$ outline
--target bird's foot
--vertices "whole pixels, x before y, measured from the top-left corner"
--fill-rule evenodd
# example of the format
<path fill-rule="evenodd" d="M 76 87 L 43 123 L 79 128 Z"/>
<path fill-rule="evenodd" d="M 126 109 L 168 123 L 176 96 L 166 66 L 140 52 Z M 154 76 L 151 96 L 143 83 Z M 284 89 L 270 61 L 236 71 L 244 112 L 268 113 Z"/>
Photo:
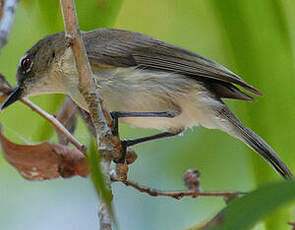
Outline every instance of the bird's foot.
<path fill-rule="evenodd" d="M 126 160 L 126 156 L 128 145 L 128 140 L 122 140 L 121 143 L 122 149 L 121 156 L 122 157 L 113 159 L 114 163 L 118 164 L 119 163 L 123 164 L 123 162 L 124 164 Z"/>

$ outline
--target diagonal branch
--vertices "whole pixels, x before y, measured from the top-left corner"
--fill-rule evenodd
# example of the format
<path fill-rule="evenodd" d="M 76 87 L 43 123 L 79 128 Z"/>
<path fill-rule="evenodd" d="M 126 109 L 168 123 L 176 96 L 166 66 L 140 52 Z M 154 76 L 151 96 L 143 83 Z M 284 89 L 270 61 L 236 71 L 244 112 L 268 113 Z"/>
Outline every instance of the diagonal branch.
<path fill-rule="evenodd" d="M 85 100 L 88 106 L 89 111 L 92 121 L 93 125 L 95 126 L 98 138 L 99 150 L 103 151 L 105 155 L 120 153 L 121 148 L 119 138 L 113 138 L 111 130 L 112 122 L 111 116 L 106 110 L 103 104 L 103 101 L 98 89 L 93 78 L 93 75 L 82 39 L 81 33 L 79 29 L 76 12 L 73 0 L 61 0 L 61 2 L 66 30 L 66 38 L 69 44 L 71 45 L 74 57 L 76 62 L 76 66 L 79 74 L 79 89 Z"/>
<path fill-rule="evenodd" d="M 28 99 L 23 97 L 20 101 L 42 117 L 51 123 L 58 133 L 62 133 L 67 139 L 70 142 L 78 149 L 82 152 L 85 153 L 86 151 L 86 147 L 77 140 L 63 125 L 63 124 L 52 115 L 48 113 Z M 0 92 L 4 94 L 3 95 L 2 97 L 6 98 L 12 91 L 12 87 L 11 86 L 4 76 L 0 73 Z"/>
<path fill-rule="evenodd" d="M 26 98 L 22 98 L 21 101 L 22 103 L 26 105 L 30 108 L 48 121 L 54 126 L 57 131 L 63 133 L 64 136 L 78 149 L 85 154 L 86 150 L 86 147 L 77 140 L 63 125 L 63 124 L 52 115 L 48 113 L 38 106 Z"/>
<path fill-rule="evenodd" d="M 6 0 L 4 3 L 2 18 L 0 28 L 0 49 L 1 51 L 2 47 L 6 45 L 8 36 L 14 21 L 15 15 L 15 11 L 18 0 Z"/>

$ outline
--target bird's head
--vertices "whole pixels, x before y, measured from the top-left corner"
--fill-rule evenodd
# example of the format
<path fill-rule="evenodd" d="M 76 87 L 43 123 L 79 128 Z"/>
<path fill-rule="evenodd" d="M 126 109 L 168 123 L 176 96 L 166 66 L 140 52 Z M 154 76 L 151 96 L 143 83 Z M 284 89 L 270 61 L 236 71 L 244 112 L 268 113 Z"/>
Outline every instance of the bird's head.
<path fill-rule="evenodd" d="M 56 66 L 57 61 L 64 52 L 65 48 L 64 33 L 59 33 L 47 36 L 38 42 L 29 50 L 20 59 L 16 74 L 16 86 L 11 93 L 2 104 L 1 109 L 2 110 L 23 97 L 31 95 L 51 93 L 57 92 L 59 88 L 52 79 L 52 75 L 56 75 L 56 71 L 53 71 Z"/>

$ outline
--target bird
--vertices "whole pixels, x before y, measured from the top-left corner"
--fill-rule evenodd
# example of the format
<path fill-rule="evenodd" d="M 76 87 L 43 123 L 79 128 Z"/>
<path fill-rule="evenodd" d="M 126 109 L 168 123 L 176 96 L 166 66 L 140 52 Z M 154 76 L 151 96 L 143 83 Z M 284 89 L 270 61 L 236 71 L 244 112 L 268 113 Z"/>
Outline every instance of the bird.
<path fill-rule="evenodd" d="M 294 178 L 291 171 L 270 146 L 259 136 L 242 124 L 225 103 L 223 99 L 235 99 L 249 101 L 255 101 L 251 94 L 262 96 L 261 92 L 225 67 L 218 63 L 188 50 L 141 33 L 117 29 L 100 28 L 92 31 L 82 31 L 82 36 L 97 88 L 101 94 L 108 110 L 110 111 L 115 124 L 114 135 L 118 135 L 118 121 L 136 127 L 156 129 L 162 132 L 155 135 L 122 142 L 125 148 L 143 142 L 182 134 L 187 128 L 199 125 L 209 129 L 219 129 L 242 141 L 255 151 L 269 163 L 279 175 L 286 179 Z M 5 108 L 21 98 L 33 95 L 59 93 L 68 95 L 83 110 L 88 111 L 87 104 L 79 90 L 79 77 L 71 47 L 66 43 L 64 31 L 49 35 L 39 41 L 21 57 L 17 68 L 16 79 L 16 86 L 13 91 L 2 104 L 1 111 Z"/>

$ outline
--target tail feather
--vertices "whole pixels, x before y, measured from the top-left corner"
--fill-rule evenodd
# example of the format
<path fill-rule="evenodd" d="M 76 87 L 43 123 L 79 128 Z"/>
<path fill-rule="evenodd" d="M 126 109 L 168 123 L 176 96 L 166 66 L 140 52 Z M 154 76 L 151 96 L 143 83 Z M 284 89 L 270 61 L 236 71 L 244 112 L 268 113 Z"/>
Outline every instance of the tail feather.
<path fill-rule="evenodd" d="M 267 161 L 283 178 L 288 179 L 292 179 L 293 175 L 287 166 L 279 157 L 275 152 L 262 138 L 246 127 L 241 123 L 227 107 L 224 107 L 220 113 L 220 114 L 224 120 L 229 121 L 230 127 L 227 126 L 227 132 L 236 137 L 240 139 L 248 145 Z"/>

